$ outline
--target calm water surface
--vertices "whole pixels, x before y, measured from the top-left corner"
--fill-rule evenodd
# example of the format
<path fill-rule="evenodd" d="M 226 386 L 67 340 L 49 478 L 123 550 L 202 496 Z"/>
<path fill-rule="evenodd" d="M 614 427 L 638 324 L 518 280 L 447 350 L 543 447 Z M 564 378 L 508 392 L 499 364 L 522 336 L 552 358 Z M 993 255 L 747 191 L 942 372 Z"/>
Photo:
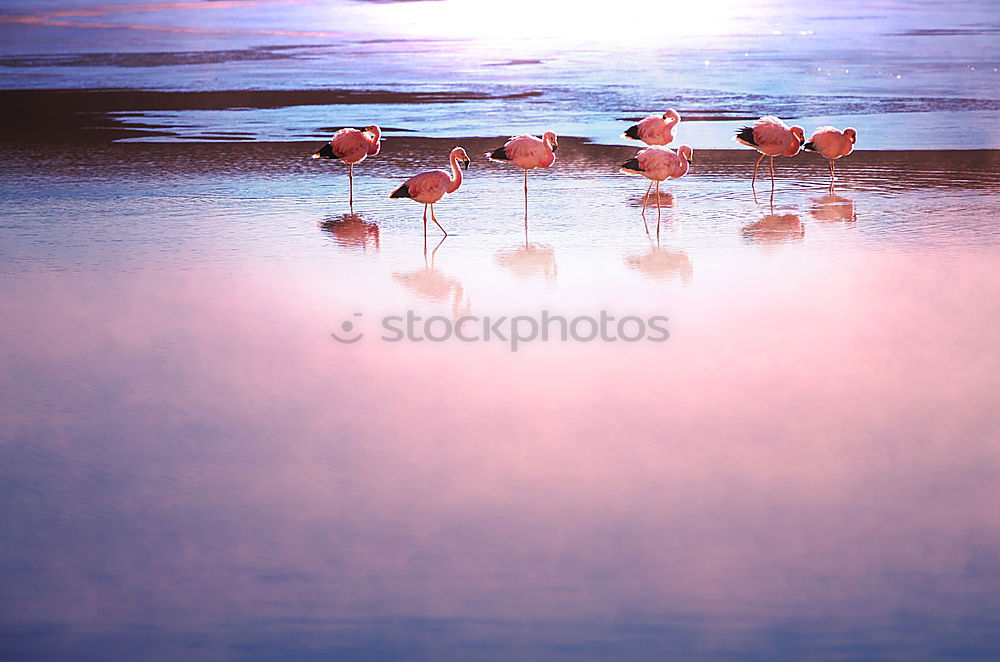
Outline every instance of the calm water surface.
<path fill-rule="evenodd" d="M 0 312 L 0 658 L 15 660 L 991 660 L 1000 657 L 1000 424 L 998 420 L 1000 295 L 1000 184 L 997 19 L 992 3 L 838 3 L 835 7 L 709 2 L 678 8 L 670 26 L 640 19 L 643 6 L 565 11 L 544 3 L 226 2 L 112 2 L 6 2 L 0 9 Z M 441 327 L 465 316 L 668 317 L 666 342 L 458 342 L 384 342 L 381 319 L 411 311 Z M 804 124 L 854 124 L 864 149 L 841 162 L 836 193 L 827 191 L 827 167 L 815 154 L 776 160 L 777 187 L 747 185 L 754 154 L 730 149 L 732 129 L 768 111 Z M 639 215 L 646 181 L 616 171 L 635 151 L 617 138 L 629 119 L 672 105 L 686 115 L 680 139 L 696 147 L 690 175 L 663 187 L 661 205 Z M 441 166 L 457 144 L 475 159 L 460 192 L 435 210 L 451 237 L 423 236 L 419 204 L 386 197 L 408 175 Z M 530 216 L 524 223 L 521 174 L 482 159 L 503 134 L 559 130 L 559 162 L 530 176 Z M 351 214 L 344 166 L 306 158 L 335 127 L 374 122 L 389 128 L 381 155 L 358 166 Z M 80 91 L 18 107 L 17 89 Z M 304 92 L 340 90 L 320 105 Z M 333 334 L 365 334 L 354 345 L 335 342 Z M 197 92 L 245 91 L 208 101 Z M 123 142 L 106 142 L 109 121 Z"/>
<path fill-rule="evenodd" d="M 999 651 L 997 433 L 997 197 L 1000 169 L 991 153 L 863 153 L 846 162 L 836 195 L 825 192 L 824 165 L 799 156 L 798 181 L 780 180 L 772 207 L 764 186 L 756 204 L 746 181 L 752 154 L 705 151 L 691 176 L 665 188 L 659 241 L 652 207 L 648 236 L 639 213 L 643 182 L 612 172 L 623 150 L 565 141 L 558 169 L 532 175 L 528 238 L 525 242 L 519 174 L 476 160 L 463 190 L 436 211 L 454 235 L 423 250 L 419 205 L 384 197 L 414 164 L 439 165 L 451 142 L 413 139 L 358 169 L 356 216 L 346 215 L 344 168 L 305 159 L 309 145 L 136 145 L 78 148 L 33 160 L 11 147 L 2 186 L 4 339 L 0 377 L 0 489 L 8 506 L 0 519 L 4 654 L 12 659 L 292 659 L 989 659 Z M 381 315 L 597 315 L 603 309 L 614 315 L 667 315 L 670 339 L 663 343 L 525 343 L 389 343 L 379 340 Z M 347 319 L 367 334 L 357 345 L 341 345 L 329 337 Z M 156 171 L 132 172 L 139 158 L 158 164 Z"/>

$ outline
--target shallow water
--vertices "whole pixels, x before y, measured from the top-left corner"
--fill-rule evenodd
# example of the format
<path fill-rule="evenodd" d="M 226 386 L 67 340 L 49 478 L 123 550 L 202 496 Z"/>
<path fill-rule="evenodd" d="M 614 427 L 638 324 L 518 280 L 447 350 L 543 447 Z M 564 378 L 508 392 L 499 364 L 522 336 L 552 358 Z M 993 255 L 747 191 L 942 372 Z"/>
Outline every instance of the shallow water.
<path fill-rule="evenodd" d="M 886 660 L 995 659 L 1000 655 L 999 376 L 1000 155 L 1000 115 L 996 9 L 988 2 L 768 3 L 703 2 L 672 6 L 669 21 L 641 0 L 613 9 L 543 3 L 285 1 L 165 2 L 14 2 L 0 8 L 0 501 L 0 657 L 21 660 Z M 841 161 L 833 194 L 824 161 L 812 153 L 777 161 L 773 196 L 764 170 L 754 193 L 748 181 L 756 155 L 729 140 L 735 128 L 768 111 L 811 127 L 828 122 L 860 129 L 859 151 Z M 632 120 L 673 105 L 685 116 L 679 139 L 696 147 L 692 170 L 640 213 L 647 181 L 616 171 L 636 151 L 617 137 Z M 452 236 L 422 230 L 420 205 L 387 195 L 415 171 L 443 167 L 456 144 L 474 157 L 461 190 L 434 210 Z M 526 224 L 521 173 L 481 158 L 505 134 L 549 128 L 561 134 L 556 167 L 531 174 Z M 335 128 L 372 122 L 387 128 L 382 154 L 357 166 L 351 210 L 345 166 L 307 158 Z M 384 341 L 408 314 L 420 340 Z"/>
<path fill-rule="evenodd" d="M 347 215 L 345 168 L 308 159 L 304 144 L 78 145 L 40 157 L 13 145 L 3 155 L 0 297 L 5 314 L 0 391 L 0 490 L 8 506 L 0 520 L 4 652 L 17 659 L 120 659 L 127 650 L 147 659 L 692 659 L 989 659 L 999 651 L 998 618 L 997 418 L 997 218 L 1000 169 L 995 152 L 860 153 L 842 161 L 840 187 L 831 196 L 819 158 L 779 159 L 773 209 L 767 185 L 748 188 L 752 153 L 703 151 L 689 177 L 664 186 L 658 242 L 655 207 L 640 215 L 643 181 L 613 172 L 630 149 L 562 141 L 556 168 L 531 174 L 527 245 L 519 174 L 477 158 L 460 192 L 437 207 L 437 218 L 455 235 L 423 245 L 419 205 L 385 197 L 413 168 L 440 165 L 453 141 L 400 138 L 384 155 L 357 166 L 355 216 Z M 565 316 L 668 316 L 666 342 L 544 341 L 386 342 L 380 319 L 410 311 L 434 321 L 432 335 L 460 317 Z M 332 340 L 346 320 L 365 336 L 353 345 Z M 472 155 L 485 151 L 490 141 L 462 139 Z"/>

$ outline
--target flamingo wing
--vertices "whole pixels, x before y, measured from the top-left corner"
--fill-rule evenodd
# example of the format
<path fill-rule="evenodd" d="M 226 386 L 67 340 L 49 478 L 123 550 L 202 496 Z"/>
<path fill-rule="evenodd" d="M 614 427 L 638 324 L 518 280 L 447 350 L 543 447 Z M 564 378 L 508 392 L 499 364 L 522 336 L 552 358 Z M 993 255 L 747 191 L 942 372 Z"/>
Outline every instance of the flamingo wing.
<path fill-rule="evenodd" d="M 788 126 L 778 118 L 773 116 L 765 116 L 756 122 L 753 128 L 753 137 L 756 144 L 762 146 L 780 146 L 784 149 L 792 135 Z"/>
<path fill-rule="evenodd" d="M 849 154 L 853 146 L 849 139 L 841 132 L 835 128 L 830 126 L 825 126 L 817 129 L 805 147 L 807 150 L 819 152 L 823 156 L 827 158 L 836 158 Z"/>
<path fill-rule="evenodd" d="M 680 157 L 670 149 L 660 146 L 655 146 L 637 152 L 637 156 L 621 165 L 620 170 L 627 173 L 642 174 L 650 178 L 661 181 L 670 177 L 680 164 Z"/>
<path fill-rule="evenodd" d="M 450 181 L 449 174 L 441 170 L 435 170 L 421 173 L 409 179 L 404 185 L 407 189 L 410 197 L 421 202 L 435 202 L 441 199 L 447 191 Z"/>
<path fill-rule="evenodd" d="M 537 138 L 533 136 L 523 135 L 519 136 L 514 136 L 505 144 L 504 149 L 507 158 L 512 161 L 531 161 L 540 160 L 546 150 L 545 145 Z"/>
<path fill-rule="evenodd" d="M 638 156 L 627 161 L 620 166 L 620 171 L 627 173 L 643 174 L 645 171 L 640 162 Z"/>
<path fill-rule="evenodd" d="M 523 147 L 518 147 L 523 143 L 522 139 L 529 140 L 535 139 L 531 136 L 525 135 L 516 135 L 510 137 L 503 146 L 491 152 L 486 152 L 486 157 L 491 160 L 498 161 L 511 161 L 515 158 L 514 154 L 523 154 Z"/>
<path fill-rule="evenodd" d="M 338 158 L 351 158 L 368 154 L 368 145 L 362 132 L 357 129 L 351 128 L 346 128 L 338 131 L 334 134 L 330 142 L 334 155 Z"/>
<path fill-rule="evenodd" d="M 666 123 L 661 117 L 651 116 L 642 120 L 638 125 L 638 136 L 644 142 L 651 145 L 661 145 L 666 144 L 665 132 L 666 128 Z"/>
<path fill-rule="evenodd" d="M 659 178 L 665 179 L 670 177 L 673 173 L 681 164 L 681 159 L 674 151 L 664 147 L 654 147 L 641 151 L 637 156 L 640 164 L 645 171 Z"/>
<path fill-rule="evenodd" d="M 757 147 L 757 143 L 754 137 L 754 127 L 750 126 L 744 126 L 736 133 L 735 138 L 736 141 L 748 146 Z"/>

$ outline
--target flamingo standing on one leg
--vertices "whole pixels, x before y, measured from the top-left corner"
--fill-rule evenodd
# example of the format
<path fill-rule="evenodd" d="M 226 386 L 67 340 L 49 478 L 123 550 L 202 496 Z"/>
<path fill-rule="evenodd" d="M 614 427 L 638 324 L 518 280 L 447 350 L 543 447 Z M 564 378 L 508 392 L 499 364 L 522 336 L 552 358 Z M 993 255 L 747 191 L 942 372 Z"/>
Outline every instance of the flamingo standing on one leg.
<path fill-rule="evenodd" d="M 669 108 L 662 116 L 650 116 L 631 126 L 622 134 L 625 139 L 639 140 L 648 145 L 669 145 L 674 139 L 677 126 L 681 119 L 677 111 Z"/>
<path fill-rule="evenodd" d="M 771 116 L 760 117 L 752 127 L 748 126 L 741 129 L 736 133 L 735 140 L 740 143 L 754 148 L 762 154 L 755 164 L 752 181 L 753 188 L 757 171 L 760 161 L 766 156 L 770 156 L 770 169 L 773 191 L 774 183 L 773 158 L 780 155 L 791 157 L 796 155 L 805 141 L 803 128 L 796 126 L 789 127 L 777 117 Z"/>
<path fill-rule="evenodd" d="M 649 147 L 638 152 L 636 156 L 620 166 L 620 172 L 627 174 L 636 174 L 641 175 L 652 181 L 645 195 L 641 214 L 645 219 L 645 210 L 648 203 L 649 193 L 655 183 L 658 214 L 658 225 L 660 217 L 660 207 L 659 184 L 666 179 L 679 178 L 685 175 L 689 171 L 689 166 L 693 161 L 693 151 L 691 147 L 685 145 L 679 147 L 676 152 L 666 147 L 660 146 Z"/>
<path fill-rule="evenodd" d="M 379 155 L 381 145 L 380 141 L 381 133 L 380 129 L 376 124 L 359 129 L 355 128 L 345 128 L 335 132 L 331 140 L 318 151 L 313 154 L 311 158 L 339 159 L 349 164 L 349 203 L 353 214 L 353 169 L 355 164 L 359 163 L 369 156 Z"/>
<path fill-rule="evenodd" d="M 433 205 L 439 201 L 447 194 L 456 192 L 463 182 L 462 169 L 469 167 L 470 160 L 464 149 L 460 147 L 455 147 L 450 154 L 451 173 L 444 170 L 435 170 L 422 173 L 412 177 L 394 191 L 389 197 L 394 199 L 403 198 L 410 198 L 424 204 L 423 222 L 425 244 L 427 233 L 427 210 L 430 206 L 431 217 L 434 222 L 442 231 L 445 236 L 449 235 L 437 220 L 434 214 Z"/>
<path fill-rule="evenodd" d="M 825 126 L 817 129 L 808 142 L 803 145 L 804 150 L 818 153 L 828 160 L 831 178 L 830 185 L 830 191 L 834 191 L 835 176 L 834 161 L 853 152 L 857 137 L 857 131 L 853 128 L 846 128 L 842 132 L 831 126 Z"/>
<path fill-rule="evenodd" d="M 524 169 L 525 222 L 527 226 L 527 203 L 528 199 L 527 174 L 530 169 L 539 168 L 548 168 L 556 161 L 555 153 L 558 147 L 556 134 L 549 130 L 540 138 L 528 135 L 513 136 L 500 148 L 485 154 L 489 160 L 497 162 L 509 162 L 516 166 Z"/>

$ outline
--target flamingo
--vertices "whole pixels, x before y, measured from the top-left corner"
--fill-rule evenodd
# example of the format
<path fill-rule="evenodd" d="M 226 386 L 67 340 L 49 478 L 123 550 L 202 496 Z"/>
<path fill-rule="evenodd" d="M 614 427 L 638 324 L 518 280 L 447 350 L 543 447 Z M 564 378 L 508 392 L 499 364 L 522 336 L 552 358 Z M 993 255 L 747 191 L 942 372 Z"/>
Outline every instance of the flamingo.
<path fill-rule="evenodd" d="M 834 161 L 853 152 L 857 137 L 857 131 L 853 128 L 845 128 L 842 132 L 831 126 L 824 126 L 817 129 L 808 142 L 803 145 L 804 150 L 818 153 L 828 160 L 831 178 L 830 191 L 834 191 L 835 176 Z"/>
<path fill-rule="evenodd" d="M 674 140 L 676 128 L 681 118 L 677 111 L 669 108 L 662 116 L 650 116 L 631 126 L 622 134 L 625 139 L 639 140 L 648 145 L 668 145 Z"/>
<path fill-rule="evenodd" d="M 650 190 L 656 185 L 658 220 L 660 216 L 660 206 L 659 183 L 667 179 L 682 177 L 689 171 L 689 164 L 693 162 L 693 151 L 691 147 L 685 145 L 678 147 L 677 152 L 663 146 L 653 146 L 639 151 L 636 156 L 620 166 L 620 172 L 627 174 L 636 174 L 641 175 L 652 181 L 644 197 L 642 212 L 644 218 Z"/>
<path fill-rule="evenodd" d="M 311 158 L 339 159 L 349 164 L 349 179 L 350 185 L 349 202 L 353 214 L 353 169 L 355 164 L 359 163 L 369 156 L 375 156 L 379 154 L 381 145 L 380 141 L 381 133 L 380 129 L 376 124 L 361 128 L 343 128 L 334 133 L 330 141 L 319 150 L 313 154 Z"/>
<path fill-rule="evenodd" d="M 771 116 L 763 116 L 752 127 L 748 126 L 742 128 L 736 133 L 735 140 L 740 143 L 754 148 L 762 154 L 755 165 L 752 181 L 753 188 L 757 171 L 760 161 L 766 156 L 770 156 L 770 169 L 773 191 L 774 185 L 773 158 L 780 155 L 791 157 L 798 153 L 804 140 L 804 129 L 798 126 L 789 127 L 777 117 Z"/>
<path fill-rule="evenodd" d="M 462 170 L 468 167 L 470 160 L 465 150 L 459 146 L 451 151 L 449 158 L 452 170 L 450 174 L 444 170 L 436 170 L 424 172 L 412 177 L 396 189 L 389 197 L 393 199 L 404 198 L 410 198 L 424 204 L 423 224 L 424 228 L 424 237 L 426 243 L 427 217 L 427 210 L 430 206 L 431 217 L 434 222 L 441 230 L 446 238 L 448 234 L 437 220 L 434 214 L 433 205 L 439 201 L 447 194 L 456 192 L 462 184 L 463 179 Z"/>
<path fill-rule="evenodd" d="M 558 147 L 556 134 L 549 130 L 540 138 L 528 135 L 521 135 L 513 136 L 501 147 L 491 152 L 485 153 L 488 160 L 496 162 L 507 162 L 524 169 L 525 222 L 527 223 L 527 205 L 528 199 L 527 174 L 530 169 L 550 167 L 556 161 L 555 153 Z"/>

